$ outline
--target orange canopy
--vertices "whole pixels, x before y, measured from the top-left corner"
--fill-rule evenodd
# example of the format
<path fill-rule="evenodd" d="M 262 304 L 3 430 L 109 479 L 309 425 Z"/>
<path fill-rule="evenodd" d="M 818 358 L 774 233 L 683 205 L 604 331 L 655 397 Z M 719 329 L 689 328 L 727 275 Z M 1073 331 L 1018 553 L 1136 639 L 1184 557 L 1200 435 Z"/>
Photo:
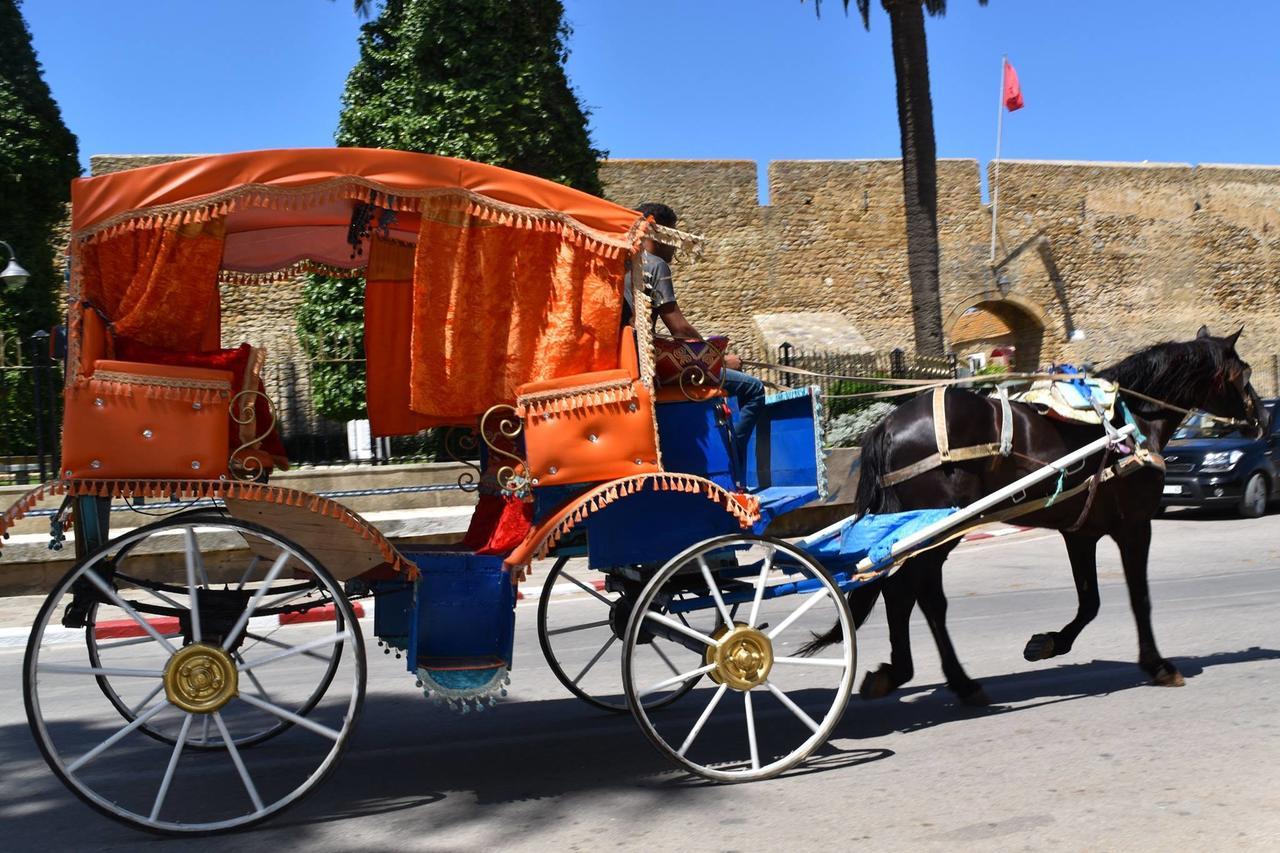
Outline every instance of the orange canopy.
<path fill-rule="evenodd" d="M 161 211 L 170 206 L 233 197 L 236 191 L 256 186 L 299 191 L 352 180 L 389 194 L 421 197 L 433 190 L 465 190 L 508 205 L 562 213 L 603 237 L 624 238 L 637 222 L 639 214 L 625 207 L 550 181 L 497 167 L 446 157 L 390 150 L 353 148 L 327 148 L 254 151 L 194 158 L 73 181 L 72 192 L 72 230 L 81 234 L 121 219 Z M 312 223 L 307 210 L 297 209 L 258 225 L 273 228 Z M 229 220 L 228 231 L 237 230 Z"/>

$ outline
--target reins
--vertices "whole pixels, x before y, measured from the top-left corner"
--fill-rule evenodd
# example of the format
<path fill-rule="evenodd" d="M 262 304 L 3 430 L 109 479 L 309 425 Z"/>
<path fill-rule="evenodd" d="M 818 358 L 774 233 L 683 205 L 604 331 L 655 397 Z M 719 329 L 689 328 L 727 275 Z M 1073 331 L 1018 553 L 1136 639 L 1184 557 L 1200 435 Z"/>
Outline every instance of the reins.
<path fill-rule="evenodd" d="M 912 379 L 869 376 L 857 376 L 819 372 L 793 366 L 766 362 L 742 360 L 743 367 L 771 370 L 780 373 L 868 385 L 901 386 L 890 389 L 841 394 L 823 393 L 824 399 L 883 399 L 913 395 L 938 388 L 958 386 L 996 385 L 1008 382 L 1024 383 L 1044 380 L 1067 381 L 1085 378 L 1078 374 L 1048 373 L 1008 373 L 941 379 Z M 1117 392 L 1187 416 L 1193 414 L 1191 410 L 1117 384 Z M 1249 422 L 1236 418 L 1229 418 L 1203 413 L 1206 419 L 1228 426 L 1248 426 Z M 777 383 L 767 382 L 771 387 L 782 388 Z"/>

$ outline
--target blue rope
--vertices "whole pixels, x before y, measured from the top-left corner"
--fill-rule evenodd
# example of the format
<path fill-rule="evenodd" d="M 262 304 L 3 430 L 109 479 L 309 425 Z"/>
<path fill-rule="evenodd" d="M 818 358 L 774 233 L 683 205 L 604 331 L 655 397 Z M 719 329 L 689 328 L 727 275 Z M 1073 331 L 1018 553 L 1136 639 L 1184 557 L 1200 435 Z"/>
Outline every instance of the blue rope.
<path fill-rule="evenodd" d="M 1054 491 L 1049 497 L 1045 505 L 1045 508 L 1051 507 L 1061 493 L 1063 489 L 1065 478 L 1065 471 L 1060 471 L 1059 476 Z"/>

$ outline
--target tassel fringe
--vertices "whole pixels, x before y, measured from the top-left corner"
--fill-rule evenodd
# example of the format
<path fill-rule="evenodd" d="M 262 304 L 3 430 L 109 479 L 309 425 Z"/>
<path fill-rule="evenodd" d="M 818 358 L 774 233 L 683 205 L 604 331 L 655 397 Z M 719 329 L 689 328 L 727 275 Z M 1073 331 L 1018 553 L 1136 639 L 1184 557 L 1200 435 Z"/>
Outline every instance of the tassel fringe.
<path fill-rule="evenodd" d="M 243 483 L 231 480 L 202 481 L 195 480 L 82 480 L 53 480 L 29 491 L 0 516 L 0 537 L 7 536 L 10 529 L 38 503 L 47 497 L 62 495 L 114 498 L 140 497 L 173 499 L 178 498 L 232 499 L 303 508 L 339 521 L 366 541 L 373 542 L 386 562 L 409 580 L 417 579 L 419 573 L 417 567 L 401 555 L 393 545 L 379 531 L 358 515 L 339 503 L 307 492 L 256 483 Z"/>
<path fill-rule="evenodd" d="M 712 481 L 695 475 L 675 473 L 648 473 L 612 481 L 574 499 L 572 504 L 563 508 L 542 525 L 530 531 L 525 541 L 512 555 L 517 562 L 508 564 L 517 568 L 526 566 L 531 560 L 545 558 L 558 542 L 591 514 L 599 511 L 618 500 L 638 493 L 646 489 L 700 495 L 717 504 L 734 517 L 743 529 L 750 529 L 760 518 L 759 498 L 747 494 L 730 492 Z"/>

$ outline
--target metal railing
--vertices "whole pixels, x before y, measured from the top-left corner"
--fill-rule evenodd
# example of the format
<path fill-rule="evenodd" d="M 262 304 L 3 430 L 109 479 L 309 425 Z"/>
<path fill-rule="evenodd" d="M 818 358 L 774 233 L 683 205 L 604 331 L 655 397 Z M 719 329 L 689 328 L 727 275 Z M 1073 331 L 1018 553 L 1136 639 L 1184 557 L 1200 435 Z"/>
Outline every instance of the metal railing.
<path fill-rule="evenodd" d="M 42 330 L 25 339 L 15 334 L 0 332 L 0 484 L 43 482 L 55 475 L 60 453 L 63 372 L 61 332 L 53 334 Z"/>

